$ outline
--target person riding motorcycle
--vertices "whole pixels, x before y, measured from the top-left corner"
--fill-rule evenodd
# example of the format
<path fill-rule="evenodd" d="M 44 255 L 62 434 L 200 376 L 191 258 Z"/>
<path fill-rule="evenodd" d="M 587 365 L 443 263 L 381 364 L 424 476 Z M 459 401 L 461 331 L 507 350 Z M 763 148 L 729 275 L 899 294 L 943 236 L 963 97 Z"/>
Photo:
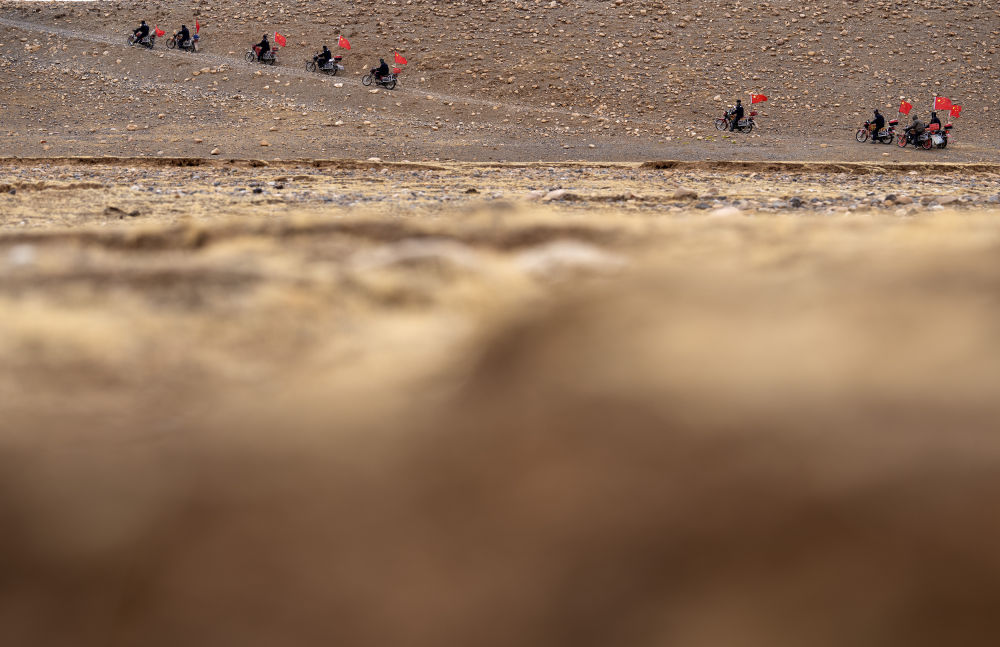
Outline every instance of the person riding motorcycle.
<path fill-rule="evenodd" d="M 928 126 L 929 127 L 934 124 L 937 124 L 939 130 L 943 127 L 942 123 L 938 117 L 936 111 L 932 111 L 930 120 Z"/>
<path fill-rule="evenodd" d="M 190 46 L 191 35 L 186 25 L 182 25 L 175 38 L 176 42 L 179 47 L 186 47 Z"/>
<path fill-rule="evenodd" d="M 323 48 L 319 55 L 317 56 L 316 61 L 320 69 L 322 69 L 329 63 L 333 56 L 327 45 L 323 45 Z"/>
<path fill-rule="evenodd" d="M 255 48 L 257 51 L 257 60 L 259 61 L 263 60 L 264 55 L 271 50 L 270 44 L 268 38 L 265 33 L 262 37 L 262 41 L 255 46 Z"/>
<path fill-rule="evenodd" d="M 140 26 L 134 30 L 133 34 L 137 42 L 142 42 L 148 37 L 150 30 L 148 25 L 145 20 L 142 20 Z"/>
<path fill-rule="evenodd" d="M 878 134 L 885 126 L 885 118 L 876 108 L 874 111 L 874 115 L 870 126 L 872 138 L 870 143 L 874 144 L 878 143 Z"/>
<path fill-rule="evenodd" d="M 744 109 L 740 99 L 737 99 L 736 104 L 726 113 L 730 120 L 730 126 L 729 130 L 732 132 L 744 116 Z"/>
<path fill-rule="evenodd" d="M 919 121 L 918 117 L 915 115 L 912 120 L 911 125 L 906 128 L 906 135 L 911 143 L 915 145 L 917 143 L 918 139 L 925 129 L 925 125 Z"/>
<path fill-rule="evenodd" d="M 390 70 L 388 64 L 384 60 L 380 58 L 380 66 L 377 68 L 371 70 L 371 73 L 375 76 L 376 80 L 380 80 L 384 77 L 388 75 Z"/>

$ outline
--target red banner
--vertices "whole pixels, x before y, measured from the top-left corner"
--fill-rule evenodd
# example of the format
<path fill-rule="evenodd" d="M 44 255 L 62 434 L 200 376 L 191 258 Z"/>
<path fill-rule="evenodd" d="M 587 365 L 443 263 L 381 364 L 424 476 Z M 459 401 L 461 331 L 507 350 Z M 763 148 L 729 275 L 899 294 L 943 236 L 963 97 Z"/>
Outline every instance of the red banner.
<path fill-rule="evenodd" d="M 953 104 L 950 109 L 950 116 L 956 118 L 960 117 L 962 106 Z"/>
<path fill-rule="evenodd" d="M 275 43 L 285 48 L 287 42 L 286 37 L 282 35 L 275 31 L 274 37 Z"/>
<path fill-rule="evenodd" d="M 165 35 L 165 31 L 161 30 L 160 30 L 158 26 L 154 27 L 154 33 L 157 37 L 161 37 Z"/>
<path fill-rule="evenodd" d="M 768 96 L 761 94 L 751 94 L 751 104 L 759 103 L 760 102 L 764 102 L 768 100 Z"/>
<path fill-rule="evenodd" d="M 909 102 L 902 101 L 899 108 L 899 112 L 905 115 L 909 115 L 909 114 L 913 107 Z"/>
<path fill-rule="evenodd" d="M 338 43 L 339 47 L 349 50 L 352 48 L 348 40 L 342 36 L 339 36 L 339 40 Z"/>
<path fill-rule="evenodd" d="M 402 56 L 396 52 L 394 52 L 394 62 L 398 64 L 407 64 L 407 59 Z"/>
<path fill-rule="evenodd" d="M 939 97 L 935 96 L 934 105 L 934 110 L 947 110 L 951 108 L 952 104 L 950 100 L 946 97 Z"/>
<path fill-rule="evenodd" d="M 196 26 L 195 24 L 196 29 L 196 33 L 198 33 L 200 30 L 200 25 L 198 21 L 196 19 Z"/>

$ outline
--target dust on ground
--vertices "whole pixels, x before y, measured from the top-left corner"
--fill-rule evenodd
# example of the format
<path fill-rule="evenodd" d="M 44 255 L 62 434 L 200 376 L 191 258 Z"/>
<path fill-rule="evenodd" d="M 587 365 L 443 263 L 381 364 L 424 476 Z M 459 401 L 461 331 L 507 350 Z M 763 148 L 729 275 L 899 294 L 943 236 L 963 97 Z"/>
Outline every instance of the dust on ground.
<path fill-rule="evenodd" d="M 1000 361 L 999 174 L 991 168 L 799 167 L 688 167 L 673 165 L 425 165 L 220 162 L 204 167 L 119 161 L 9 160 L 0 169 L 0 486 L 0 638 L 4 644 L 301 644 L 756 645 L 937 644 L 949 639 L 973 645 L 995 635 L 999 528 L 990 513 L 1000 496 L 997 474 Z"/>

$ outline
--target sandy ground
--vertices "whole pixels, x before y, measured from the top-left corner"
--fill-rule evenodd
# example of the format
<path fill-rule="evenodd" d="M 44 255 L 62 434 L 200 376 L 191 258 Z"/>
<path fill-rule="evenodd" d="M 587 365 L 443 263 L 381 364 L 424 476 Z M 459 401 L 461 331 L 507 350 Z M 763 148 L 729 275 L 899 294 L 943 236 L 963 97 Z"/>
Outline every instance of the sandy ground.
<path fill-rule="evenodd" d="M 0 516 L 0 642 L 13 645 L 344 644 L 708 645 L 985 644 L 996 632 L 996 524 L 1000 356 L 998 171 L 992 167 L 771 164 L 392 164 L 361 162 L 146 161 L 112 160 L 5 160 L 0 169 Z"/>

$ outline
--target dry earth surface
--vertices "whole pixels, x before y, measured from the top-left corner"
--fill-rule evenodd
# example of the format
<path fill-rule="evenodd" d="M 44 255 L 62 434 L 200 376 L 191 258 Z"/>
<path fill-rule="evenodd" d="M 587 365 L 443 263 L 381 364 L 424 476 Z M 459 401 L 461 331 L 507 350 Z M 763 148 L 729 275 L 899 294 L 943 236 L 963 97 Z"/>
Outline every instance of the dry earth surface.
<path fill-rule="evenodd" d="M 990 3 L 869 2 L 397 1 L 380 5 L 203 1 L 0 4 L 0 645 L 56 646 L 374 645 L 795 647 L 987 645 L 995 642 L 1000 591 L 1000 438 L 1000 155 L 986 138 L 997 116 L 997 13 Z M 853 131 L 875 105 L 892 114 L 903 96 L 925 111 L 936 92 L 966 106 L 950 147 L 932 152 L 854 143 Z M 204 52 L 126 49 L 124 35 L 141 17 L 166 29 L 201 21 Z M 758 132 L 732 137 L 707 130 L 724 104 L 753 90 L 768 93 Z M 318 77 L 303 70 L 304 58 L 340 33 L 352 40 L 343 76 Z M 395 48 L 410 59 L 398 90 L 373 92 L 359 83 L 362 71 Z M 241 54 L 262 31 L 289 36 L 276 68 L 245 64 Z"/>

